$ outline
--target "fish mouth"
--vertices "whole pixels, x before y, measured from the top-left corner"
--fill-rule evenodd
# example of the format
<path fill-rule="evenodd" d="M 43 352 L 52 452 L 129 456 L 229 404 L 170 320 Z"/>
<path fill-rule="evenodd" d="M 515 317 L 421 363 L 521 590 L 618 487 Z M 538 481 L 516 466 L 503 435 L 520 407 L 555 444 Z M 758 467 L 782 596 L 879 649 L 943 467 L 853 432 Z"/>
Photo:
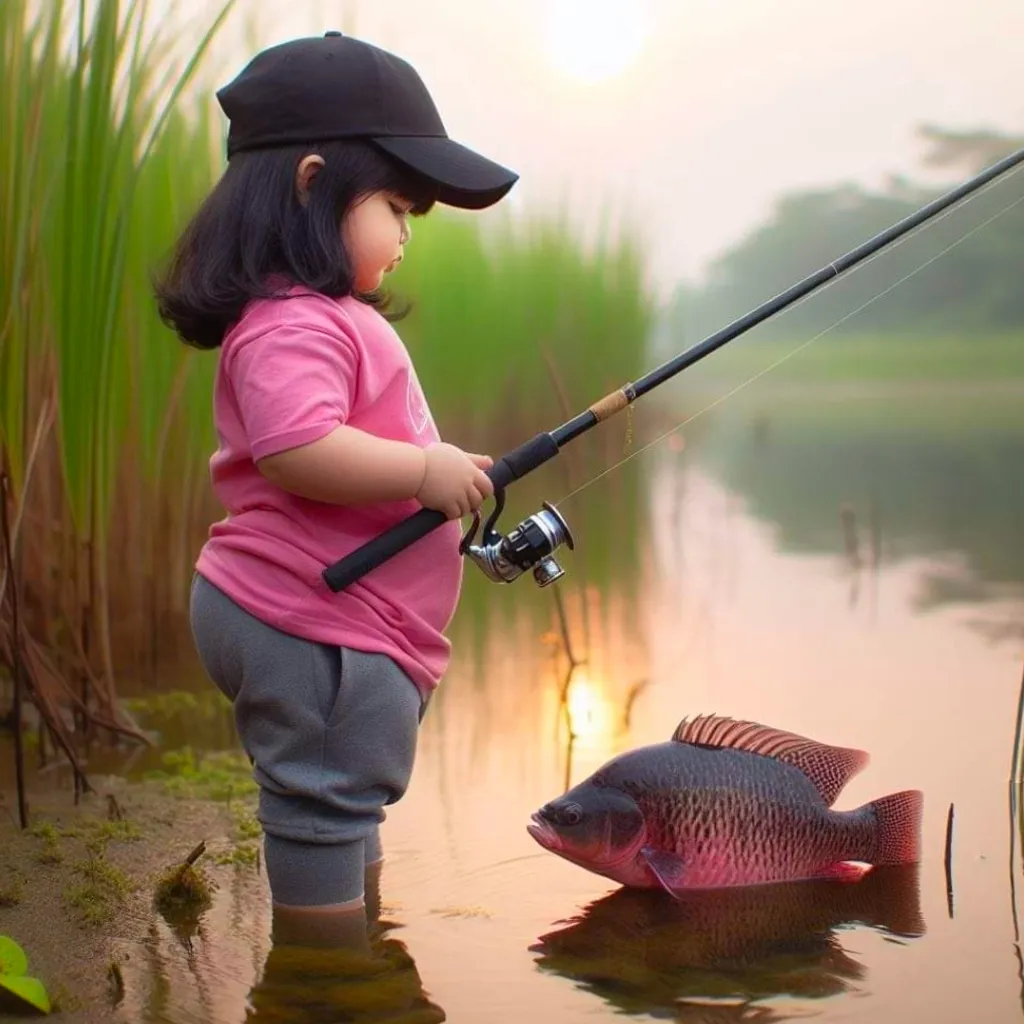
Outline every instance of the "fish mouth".
<path fill-rule="evenodd" d="M 530 823 L 526 827 L 528 834 L 543 847 L 553 850 L 559 850 L 562 844 L 560 838 L 551 825 L 542 818 L 538 812 L 534 812 L 531 816 Z"/>

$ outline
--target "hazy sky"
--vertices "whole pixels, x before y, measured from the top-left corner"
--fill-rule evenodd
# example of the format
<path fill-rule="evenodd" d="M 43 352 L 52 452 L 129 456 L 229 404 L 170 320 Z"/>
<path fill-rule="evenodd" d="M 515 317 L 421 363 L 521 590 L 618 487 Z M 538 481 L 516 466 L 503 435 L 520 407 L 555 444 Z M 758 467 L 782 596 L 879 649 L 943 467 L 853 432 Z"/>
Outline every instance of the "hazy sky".
<path fill-rule="evenodd" d="M 830 0 L 431 0 L 245 0 L 230 23 L 211 70 L 218 85 L 238 71 L 250 52 L 244 37 L 256 13 L 256 46 L 339 27 L 401 54 L 419 70 L 435 98 L 450 135 L 521 172 L 512 202 L 536 209 L 570 199 L 570 208 L 583 226 L 605 202 L 640 230 L 659 289 L 690 275 L 764 216 L 776 195 L 788 189 L 847 180 L 880 185 L 890 173 L 924 176 L 914 128 L 923 121 L 961 129 L 987 127 L 1024 133 L 1024 103 L 1018 82 L 1024 36 L 1024 0 Z M 1020 195 L 1020 177 L 1010 186 Z"/>

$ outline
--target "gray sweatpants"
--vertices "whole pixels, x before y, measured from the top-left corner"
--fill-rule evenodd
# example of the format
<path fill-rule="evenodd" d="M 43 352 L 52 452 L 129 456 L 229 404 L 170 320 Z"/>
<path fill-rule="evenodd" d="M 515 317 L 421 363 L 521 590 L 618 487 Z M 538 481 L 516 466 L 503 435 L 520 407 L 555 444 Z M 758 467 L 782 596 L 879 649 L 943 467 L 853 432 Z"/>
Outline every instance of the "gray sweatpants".
<path fill-rule="evenodd" d="M 378 826 L 385 816 L 384 807 L 405 795 L 414 761 L 418 729 L 425 708 L 417 687 L 388 656 L 313 642 L 280 631 L 253 617 L 197 572 L 191 590 L 191 627 L 199 655 L 207 674 L 232 702 L 237 733 L 253 764 L 253 775 L 260 788 L 258 816 L 264 831 L 265 859 L 273 900 L 285 905 L 328 905 L 354 900 L 363 895 L 365 866 L 381 858 Z"/>

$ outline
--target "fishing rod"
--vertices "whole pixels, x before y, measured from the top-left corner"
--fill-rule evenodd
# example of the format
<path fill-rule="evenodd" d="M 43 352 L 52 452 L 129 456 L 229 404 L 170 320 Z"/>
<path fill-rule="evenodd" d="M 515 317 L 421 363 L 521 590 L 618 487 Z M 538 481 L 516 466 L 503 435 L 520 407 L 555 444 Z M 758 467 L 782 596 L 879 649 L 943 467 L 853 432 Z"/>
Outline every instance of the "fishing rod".
<path fill-rule="evenodd" d="M 499 458 L 486 473 L 494 486 L 495 507 L 483 527 L 479 543 L 472 543 L 481 521 L 477 511 L 459 547 L 493 582 L 509 583 L 531 569 L 536 583 L 543 588 L 565 574 L 552 553 L 563 544 L 574 550 L 574 539 L 562 514 L 550 502 L 542 502 L 542 510 L 524 519 L 505 537 L 494 528 L 504 506 L 506 487 L 555 457 L 565 445 L 630 406 L 633 402 L 719 348 L 813 292 L 1024 161 L 1023 147 L 835 260 L 639 379 L 611 392 L 553 431 L 543 432 Z M 447 521 L 444 512 L 423 508 L 323 570 L 322 576 L 330 590 L 339 592 Z"/>

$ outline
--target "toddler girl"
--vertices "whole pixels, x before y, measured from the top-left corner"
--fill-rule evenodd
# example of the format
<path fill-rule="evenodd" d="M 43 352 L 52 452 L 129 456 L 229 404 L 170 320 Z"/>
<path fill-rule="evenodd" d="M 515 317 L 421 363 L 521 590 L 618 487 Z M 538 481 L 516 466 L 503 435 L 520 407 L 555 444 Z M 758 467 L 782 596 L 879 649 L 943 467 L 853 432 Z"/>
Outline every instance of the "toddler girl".
<path fill-rule="evenodd" d="M 276 939 L 323 942 L 365 933 L 366 909 L 381 859 L 377 825 L 408 785 L 422 711 L 449 663 L 449 643 L 443 635 L 458 602 L 462 569 L 459 519 L 492 495 L 488 459 L 441 442 L 408 354 L 389 322 L 380 289 L 384 276 L 400 262 L 410 235 L 408 217 L 425 214 L 435 202 L 477 210 L 497 203 L 518 176 L 449 139 L 423 82 L 409 63 L 365 42 L 332 32 L 272 47 L 255 57 L 217 96 L 229 122 L 227 169 L 179 240 L 170 267 L 156 288 L 160 313 L 187 344 L 219 351 L 213 410 L 219 444 L 211 460 L 212 485 L 228 515 L 214 525 L 196 563 L 191 595 L 191 623 L 199 655 L 211 679 L 232 701 L 240 740 L 254 764 Z M 339 594 L 331 593 L 321 578 L 322 569 L 422 507 L 444 511 L 449 522 Z"/>

